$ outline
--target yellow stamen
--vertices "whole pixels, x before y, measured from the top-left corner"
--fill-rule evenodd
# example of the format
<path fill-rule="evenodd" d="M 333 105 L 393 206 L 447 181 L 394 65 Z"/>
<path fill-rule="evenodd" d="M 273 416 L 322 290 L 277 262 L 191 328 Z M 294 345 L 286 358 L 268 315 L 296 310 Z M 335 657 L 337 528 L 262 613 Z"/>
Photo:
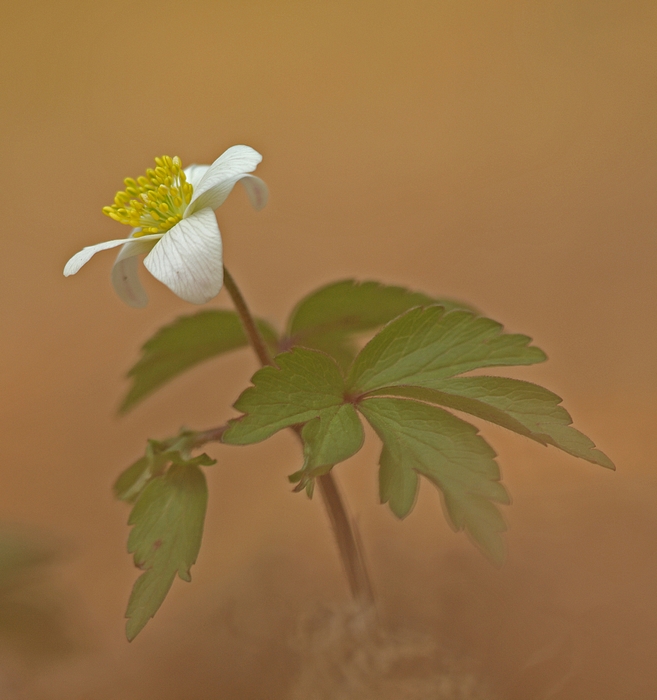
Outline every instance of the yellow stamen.
<path fill-rule="evenodd" d="M 141 176 L 136 179 L 126 178 L 124 182 L 126 189 L 117 193 L 113 204 L 103 208 L 102 213 L 119 222 L 142 230 L 136 233 L 135 237 L 153 233 L 164 233 L 182 220 L 184 213 L 192 198 L 193 188 L 187 181 L 178 157 L 163 156 L 155 158 L 156 168 L 146 170 L 146 176 Z"/>

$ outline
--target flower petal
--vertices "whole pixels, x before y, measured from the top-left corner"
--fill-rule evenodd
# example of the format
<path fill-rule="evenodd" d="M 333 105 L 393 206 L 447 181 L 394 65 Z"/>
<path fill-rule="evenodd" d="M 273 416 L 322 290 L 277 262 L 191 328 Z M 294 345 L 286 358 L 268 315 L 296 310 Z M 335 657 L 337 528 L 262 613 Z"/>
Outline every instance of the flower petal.
<path fill-rule="evenodd" d="M 196 304 L 205 303 L 217 295 L 222 287 L 223 277 L 222 241 L 215 215 L 211 209 L 205 208 L 179 222 L 165 234 L 144 260 L 144 264 L 151 274 L 184 300 Z"/>
<path fill-rule="evenodd" d="M 116 259 L 111 272 L 111 281 L 118 296 L 127 304 L 135 308 L 143 308 L 148 303 L 148 297 L 142 286 L 138 276 L 138 268 L 139 262 L 136 256 L 149 253 L 156 244 L 155 240 L 144 240 L 145 237 L 133 238 L 123 246 Z M 140 229 L 134 229 L 133 236 L 135 231 Z"/>
<path fill-rule="evenodd" d="M 242 177 L 239 181 L 243 186 L 246 191 L 251 204 L 256 211 L 260 211 L 267 204 L 268 198 L 268 190 L 267 186 L 263 180 L 253 175 L 247 175 Z"/>
<path fill-rule="evenodd" d="M 130 241 L 132 239 L 117 239 L 86 247 L 74 255 L 66 264 L 64 270 L 64 276 L 69 276 L 75 274 L 98 252 L 120 246 Z M 154 240 L 161 238 L 162 234 L 151 234 L 141 237 L 141 240 Z"/>
<path fill-rule="evenodd" d="M 226 151 L 210 166 L 194 191 L 191 201 L 185 213 L 186 218 L 204 208 L 216 209 L 224 202 L 237 181 L 255 169 L 262 159 L 261 155 L 253 149 L 247 146 L 240 145 L 231 147 Z"/>
<path fill-rule="evenodd" d="M 184 169 L 186 179 L 193 187 L 195 191 L 199 184 L 210 167 L 209 165 L 201 165 L 193 164 Z"/>

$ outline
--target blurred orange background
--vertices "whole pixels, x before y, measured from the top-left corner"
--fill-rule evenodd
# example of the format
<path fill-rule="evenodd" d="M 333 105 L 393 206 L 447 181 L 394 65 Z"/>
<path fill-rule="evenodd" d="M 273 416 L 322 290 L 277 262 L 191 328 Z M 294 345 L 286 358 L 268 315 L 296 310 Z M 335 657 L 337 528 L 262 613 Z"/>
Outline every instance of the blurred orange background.
<path fill-rule="evenodd" d="M 653 698 L 657 692 L 654 591 L 657 574 L 657 473 L 654 454 L 657 335 L 657 5 L 650 0 L 484 0 L 313 2 L 43 2 L 5 3 L 0 30 L 3 238 L 2 273 L 2 440 L 0 521 L 24 525 L 60 552 L 50 575 L 79 651 L 31 665 L 7 651 L 7 698 L 123 700 L 287 697 L 304 654 L 291 644 L 299 617 L 322 601 L 339 605 L 349 597 L 320 501 L 292 494 L 285 477 L 300 466 L 298 448 L 288 434 L 251 448 L 210 447 L 219 464 L 208 470 L 210 501 L 204 541 L 191 585 L 177 581 L 160 612 L 131 646 L 125 641 L 123 613 L 136 572 L 126 551 L 127 509 L 112 499 L 111 483 L 142 452 L 147 437 L 164 438 L 183 425 L 202 429 L 224 421 L 257 365 L 247 350 L 197 367 L 120 419 L 115 414 L 139 348 L 160 326 L 193 309 L 143 272 L 151 303 L 142 311 L 123 306 L 108 283 L 113 252 L 98 254 L 75 278 L 63 279 L 63 263 L 82 246 L 122 236 L 128 231 L 100 214 L 126 176 L 140 175 L 158 154 L 180 155 L 184 164 L 211 162 L 232 144 L 247 143 L 265 156 L 257 172 L 270 185 L 270 205 L 256 215 L 239 187 L 218 212 L 228 266 L 257 314 L 279 325 L 302 294 L 339 278 L 374 279 L 468 301 L 513 331 L 527 333 L 550 355 L 549 363 L 514 373 L 560 393 L 575 421 L 618 465 L 616 474 L 487 426 L 481 430 L 495 448 L 514 504 L 507 509 L 509 561 L 498 571 L 444 521 L 435 489 L 424 483 L 416 510 L 401 525 L 377 500 L 376 467 L 379 445 L 370 431 L 364 451 L 335 470 L 361 531 L 384 619 L 394 628 L 426 634 L 489 684 L 496 697 L 511 699 L 608 700 Z M 225 291 L 211 305 L 230 305 Z"/>

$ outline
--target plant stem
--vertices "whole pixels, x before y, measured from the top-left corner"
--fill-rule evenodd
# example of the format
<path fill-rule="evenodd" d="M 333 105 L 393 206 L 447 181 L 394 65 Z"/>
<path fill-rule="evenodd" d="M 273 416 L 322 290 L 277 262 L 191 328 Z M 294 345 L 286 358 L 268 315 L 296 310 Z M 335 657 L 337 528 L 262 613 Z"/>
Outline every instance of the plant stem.
<path fill-rule="evenodd" d="M 317 478 L 320 493 L 324 502 L 353 597 L 359 603 L 370 606 L 374 604 L 373 592 L 354 524 L 348 514 L 333 475 L 329 472 Z M 245 332 L 261 364 L 275 366 L 274 361 L 240 291 L 228 270 L 224 266 L 224 284 L 231 297 L 242 323 Z M 301 439 L 300 430 L 295 430 L 296 435 Z"/>
<path fill-rule="evenodd" d="M 366 606 L 373 606 L 374 600 L 372 587 L 362 554 L 361 548 L 355 525 L 351 522 L 334 478 L 331 472 L 317 477 L 320 492 L 324 501 L 349 584 L 351 592 L 355 600 Z"/>
<path fill-rule="evenodd" d="M 224 284 L 231 297 L 241 321 L 245 332 L 261 364 L 264 366 L 268 365 L 275 366 L 268 348 L 242 295 L 233 278 L 224 266 Z"/>
<path fill-rule="evenodd" d="M 226 424 L 204 431 L 197 433 L 195 441 L 190 447 L 190 449 L 198 449 L 209 442 L 221 442 L 223 434 L 228 428 L 227 422 Z"/>

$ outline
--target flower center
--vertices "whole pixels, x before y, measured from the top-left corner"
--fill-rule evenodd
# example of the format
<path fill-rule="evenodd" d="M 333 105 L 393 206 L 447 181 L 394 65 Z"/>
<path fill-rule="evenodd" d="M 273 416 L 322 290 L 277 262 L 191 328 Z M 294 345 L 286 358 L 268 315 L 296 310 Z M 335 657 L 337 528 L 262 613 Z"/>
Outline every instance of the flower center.
<path fill-rule="evenodd" d="M 133 235 L 137 237 L 149 234 L 163 233 L 175 226 L 183 217 L 185 211 L 191 200 L 193 192 L 193 185 L 187 182 L 178 157 L 163 156 L 155 158 L 156 168 L 147 170 L 145 175 L 136 179 L 125 178 L 126 190 L 117 192 L 113 205 L 104 207 L 102 212 L 118 222 L 142 229 Z"/>

